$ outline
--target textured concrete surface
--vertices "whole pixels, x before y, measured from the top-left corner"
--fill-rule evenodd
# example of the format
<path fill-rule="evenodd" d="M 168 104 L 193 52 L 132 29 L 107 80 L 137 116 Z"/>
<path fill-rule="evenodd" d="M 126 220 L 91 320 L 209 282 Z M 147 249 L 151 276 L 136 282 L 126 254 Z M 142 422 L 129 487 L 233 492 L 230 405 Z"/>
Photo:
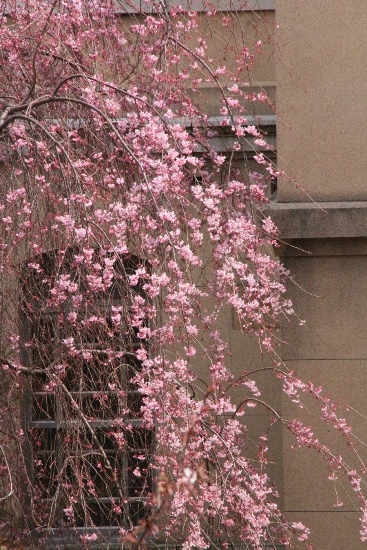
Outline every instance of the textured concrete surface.
<path fill-rule="evenodd" d="M 303 0 L 277 0 L 277 107 L 277 138 L 278 166 L 286 175 L 278 178 L 277 198 L 267 210 L 279 228 L 282 243 L 277 252 L 291 273 L 287 287 L 298 315 L 307 322 L 305 326 L 284 322 L 280 331 L 284 341 L 281 354 L 287 366 L 305 381 L 312 380 L 315 385 L 322 385 L 333 400 L 350 404 L 349 411 L 340 404 L 339 415 L 353 425 L 359 456 L 355 454 L 338 430 L 320 419 L 320 404 L 304 393 L 304 408 L 300 409 L 284 395 L 282 399 L 282 411 L 285 418 L 299 417 L 306 426 L 313 426 L 315 435 L 321 442 L 327 444 L 336 456 L 342 454 L 350 468 L 360 468 L 367 460 L 366 434 L 367 418 L 367 189 L 366 181 L 367 157 L 365 153 L 367 96 L 365 89 L 367 79 L 366 48 L 367 3 L 363 0 L 342 3 L 331 0 L 308 0 L 307 7 Z M 310 540 L 316 550 L 359 550 L 367 546 L 359 540 L 360 521 L 359 502 L 343 473 L 335 483 L 328 479 L 331 473 L 322 454 L 306 447 L 295 451 L 289 450 L 295 440 L 291 433 L 283 431 L 284 508 L 288 518 L 305 523 L 312 531 Z M 337 500 L 343 501 L 343 506 L 333 508 Z"/>
<path fill-rule="evenodd" d="M 367 123 L 364 114 L 367 109 L 366 81 L 367 77 L 366 51 L 367 45 L 367 3 L 363 0 L 341 3 L 334 0 L 308 0 L 306 5 L 304 0 L 277 0 L 276 15 L 279 26 L 277 33 L 277 99 L 279 168 L 286 170 L 287 177 L 279 180 L 278 199 L 282 202 L 306 202 L 310 199 L 324 201 L 367 200 L 366 174 L 367 170 L 367 157 L 364 152 L 367 138 Z"/>
<path fill-rule="evenodd" d="M 296 238 L 301 239 L 334 238 L 367 237 L 367 202 L 363 201 L 357 202 L 341 202 L 297 203 L 282 203 L 275 201 L 271 201 L 267 214 L 269 214 L 279 229 L 282 239 L 292 239 Z"/>

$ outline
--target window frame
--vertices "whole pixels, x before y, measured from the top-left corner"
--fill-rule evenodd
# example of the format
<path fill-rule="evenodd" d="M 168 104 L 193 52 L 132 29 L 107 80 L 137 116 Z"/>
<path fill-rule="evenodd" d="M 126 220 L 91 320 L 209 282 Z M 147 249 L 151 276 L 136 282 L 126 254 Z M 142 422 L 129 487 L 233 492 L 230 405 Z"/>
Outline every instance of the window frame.
<path fill-rule="evenodd" d="M 53 461 L 57 463 L 55 468 L 59 468 L 59 458 L 57 454 L 57 446 L 63 431 L 67 430 L 72 425 L 83 424 L 83 410 L 78 420 L 62 419 L 57 401 L 57 394 L 53 394 L 46 391 L 33 391 L 32 386 L 32 378 L 40 376 L 39 372 L 28 377 L 23 401 L 23 421 L 26 433 L 30 434 L 37 430 L 50 434 L 55 434 L 55 448 L 45 451 L 51 455 L 55 454 Z M 125 497 L 124 501 L 119 503 L 122 508 L 129 507 L 131 503 L 137 502 L 145 504 L 148 498 L 147 494 L 135 496 L 129 494 L 134 488 L 130 481 L 132 467 L 129 462 L 132 456 L 138 453 L 146 456 L 145 460 L 148 470 L 155 450 L 154 430 L 145 428 L 142 419 L 129 417 L 124 425 L 137 429 L 141 428 L 148 436 L 149 444 L 143 448 L 124 445 L 122 454 L 120 448 L 104 450 L 114 457 L 121 453 L 123 464 L 121 471 L 124 482 L 122 488 Z M 66 526 L 68 536 L 58 534 L 59 528 L 48 530 L 51 534 L 46 538 L 54 543 L 61 540 L 64 548 L 68 548 L 68 540 L 70 539 L 71 548 L 75 548 L 75 544 L 80 544 L 80 535 L 98 533 L 97 547 L 106 542 L 113 544 L 121 541 L 120 530 L 123 526 L 111 524 L 101 524 L 93 526 Z M 32 339 L 32 324 L 38 322 L 44 317 L 52 320 L 57 329 L 59 324 L 57 318 L 63 309 L 42 308 L 42 299 L 37 308 L 37 315 L 34 321 L 25 313 L 24 307 L 20 307 L 21 341 L 22 341 L 21 352 L 23 364 L 32 367 L 33 360 L 31 354 L 24 344 Z M 53 419 L 45 420 L 34 418 L 32 412 L 35 397 L 43 397 L 48 395 L 52 396 L 55 402 Z M 116 417 L 97 419 L 87 419 L 96 437 L 96 430 L 119 428 L 119 433 L 124 433 L 123 416 L 117 427 Z M 25 438 L 24 449 L 28 474 L 33 483 L 35 477 L 35 460 L 36 454 L 31 441 L 32 435 Z M 122 298 L 109 298 L 106 306 L 101 299 L 96 301 L 99 311 L 106 314 L 106 320 L 111 312 L 113 306 L 121 304 Z M 151 269 L 148 263 L 132 255 L 119 257 L 125 276 L 131 268 L 126 269 L 126 261 L 131 261 L 134 269 L 143 264 Z M 121 357 L 121 366 L 131 365 L 132 369 L 139 368 L 139 361 L 125 350 L 121 350 L 127 354 Z M 103 504 L 104 500 L 111 502 L 121 501 L 120 497 L 96 497 L 95 502 Z M 153 484 L 151 472 L 145 474 L 149 493 L 153 492 Z M 93 398 L 96 393 L 95 389 L 82 391 L 82 398 Z M 126 518 L 132 516 L 130 512 L 126 515 L 123 511 L 121 516 L 124 527 L 131 527 Z M 140 392 L 133 389 L 126 389 L 126 399 Z M 140 283 L 136 294 L 145 296 Z M 127 388 L 131 381 L 126 378 L 121 384 Z M 92 348 L 88 349 L 91 342 L 86 342 L 86 347 L 82 350 L 93 352 Z M 138 525 L 142 518 L 139 514 L 133 525 Z M 46 258 L 56 251 L 51 251 L 41 255 Z M 109 390 L 109 394 L 117 396 L 119 391 Z M 121 333 L 118 337 L 120 344 L 125 340 Z M 73 398 L 76 393 L 80 396 L 80 392 L 68 391 Z M 25 262 L 26 270 L 30 272 L 29 262 Z M 49 365 L 56 362 L 58 358 L 53 357 Z M 138 341 L 134 349 L 141 346 Z M 103 349 L 93 350 L 103 353 Z M 121 371 L 122 378 L 127 376 Z M 128 284 L 124 276 L 124 284 Z M 146 438 L 143 434 L 138 438 Z"/>

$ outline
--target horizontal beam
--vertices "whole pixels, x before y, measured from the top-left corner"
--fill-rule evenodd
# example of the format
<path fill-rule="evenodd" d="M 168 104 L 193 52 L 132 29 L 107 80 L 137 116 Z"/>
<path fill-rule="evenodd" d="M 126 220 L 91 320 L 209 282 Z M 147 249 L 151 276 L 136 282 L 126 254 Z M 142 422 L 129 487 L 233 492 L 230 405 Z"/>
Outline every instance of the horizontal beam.
<path fill-rule="evenodd" d="M 238 138 L 234 136 L 222 135 L 224 136 L 218 136 L 208 139 L 210 146 L 217 152 L 228 153 L 236 151 L 235 144 L 240 142 L 240 152 L 253 153 L 260 152 L 270 152 L 275 153 L 276 149 L 276 140 L 275 136 L 265 136 L 264 140 L 267 145 L 265 146 L 259 146 L 254 143 L 255 139 L 251 135 L 244 139 L 245 138 Z M 205 151 L 205 148 L 198 145 L 194 148 L 196 153 L 201 153 Z"/>
<path fill-rule="evenodd" d="M 276 126 L 276 115 L 260 115 L 256 116 L 250 115 L 241 116 L 241 120 L 245 119 L 246 123 L 241 122 L 241 126 L 249 125 L 260 126 Z M 229 120 L 230 122 L 229 126 L 233 125 L 232 124 L 232 119 L 228 116 L 217 115 L 219 116 L 210 116 L 207 120 L 208 125 L 212 127 L 222 127 L 224 128 L 229 125 L 224 125 L 225 122 Z M 198 125 L 197 120 L 186 117 L 187 118 L 176 118 L 169 120 L 169 124 L 179 124 L 188 128 L 193 126 L 197 126 L 201 127 L 201 121 Z M 237 123 L 238 117 L 233 117 L 233 122 Z"/>
<path fill-rule="evenodd" d="M 243 11 L 275 11 L 275 0 L 215 0 L 210 2 L 206 2 L 202 0 L 166 0 L 164 4 L 168 11 L 170 7 L 181 6 L 186 11 L 207 12 L 210 4 L 217 11 L 226 11 L 230 12 Z M 127 14 L 157 12 L 155 5 L 150 2 L 142 0 L 114 0 L 115 8 L 116 13 Z"/>
<path fill-rule="evenodd" d="M 302 239 L 358 238 L 363 237 L 367 237 L 367 201 L 303 203 L 280 203 L 276 201 L 271 201 L 265 214 L 270 216 L 278 228 L 281 240 Z"/>

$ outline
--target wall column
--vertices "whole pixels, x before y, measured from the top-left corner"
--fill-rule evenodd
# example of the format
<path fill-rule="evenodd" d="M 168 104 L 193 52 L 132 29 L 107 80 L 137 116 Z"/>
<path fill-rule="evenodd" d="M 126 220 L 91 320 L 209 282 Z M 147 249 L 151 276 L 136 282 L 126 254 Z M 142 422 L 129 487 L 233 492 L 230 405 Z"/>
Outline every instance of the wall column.
<path fill-rule="evenodd" d="M 342 3 L 331 0 L 291 0 L 277 0 L 276 13 L 278 25 L 277 88 L 277 136 L 278 166 L 286 175 L 279 179 L 277 197 L 270 208 L 284 244 L 279 253 L 295 282 L 289 281 L 288 291 L 298 315 L 307 322 L 304 326 L 285 323 L 282 329 L 283 340 L 282 357 L 287 366 L 303 379 L 325 387 L 325 393 L 359 410 L 366 419 L 351 412 L 342 414 L 353 423 L 355 433 L 366 441 L 367 429 L 367 180 L 367 61 L 367 5 L 365 0 Z M 367 546 L 359 540 L 360 503 L 342 475 L 336 485 L 328 479 L 330 472 L 321 456 L 312 449 L 289 450 L 295 439 L 288 433 L 284 433 L 284 508 L 289 518 L 306 523 L 312 530 L 311 540 L 319 550 L 357 550 Z M 335 428 L 318 420 L 314 433 L 336 453 L 351 457 L 351 466 L 358 468 L 358 461 L 353 458 L 343 439 Z M 283 415 L 288 418 L 297 414 L 307 426 L 313 424 L 319 415 L 315 402 L 307 401 L 310 410 L 299 411 L 285 395 L 283 401 Z M 361 459 L 367 461 L 367 448 L 362 449 Z M 343 502 L 343 506 L 333 507 L 337 501 Z"/>

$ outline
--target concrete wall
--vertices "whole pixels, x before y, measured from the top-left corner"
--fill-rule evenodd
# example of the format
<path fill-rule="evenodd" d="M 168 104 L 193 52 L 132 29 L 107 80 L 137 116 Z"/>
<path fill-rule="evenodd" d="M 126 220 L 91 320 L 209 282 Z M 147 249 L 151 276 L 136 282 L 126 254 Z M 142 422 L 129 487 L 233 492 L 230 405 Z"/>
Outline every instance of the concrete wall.
<path fill-rule="evenodd" d="M 296 188 L 294 181 L 315 200 L 324 201 L 367 200 L 367 187 L 365 183 L 367 160 L 364 150 L 367 134 L 367 122 L 364 114 L 367 108 L 366 82 L 367 78 L 366 50 L 367 46 L 367 6 L 365 0 L 354 0 L 350 2 L 337 2 L 333 0 L 310 0 L 306 3 L 302 0 L 277 0 L 276 11 L 278 24 L 277 83 L 277 104 L 279 147 L 279 167 L 286 170 L 288 178 L 284 178 L 279 187 L 279 200 L 286 202 L 310 200 L 308 196 Z"/>
<path fill-rule="evenodd" d="M 367 187 L 366 183 L 367 161 L 365 146 L 367 135 L 366 53 L 367 45 L 367 3 L 363 0 L 348 2 L 309 0 L 277 0 L 278 45 L 277 66 L 277 136 L 278 164 L 287 174 L 278 181 L 278 197 L 272 208 L 273 216 L 279 227 L 284 244 L 279 253 L 296 283 L 289 281 L 288 290 L 299 316 L 307 321 L 304 327 L 285 323 L 281 332 L 285 342 L 281 353 L 286 365 L 303 379 L 325 387 L 327 394 L 358 409 L 363 416 L 356 415 L 352 409 L 339 414 L 352 422 L 357 436 L 365 440 L 367 409 L 367 282 Z M 320 454 L 307 448 L 292 452 L 288 449 L 295 441 L 289 433 L 284 433 L 284 510 L 291 519 L 302 521 L 312 529 L 311 541 L 317 550 L 337 550 L 366 548 L 366 544 L 359 541 L 359 503 L 343 474 L 335 485 L 328 478 L 330 472 Z M 348 457 L 351 467 L 360 468 L 360 464 L 336 429 L 319 421 L 319 406 L 306 398 L 307 409 L 301 411 L 283 396 L 283 415 L 288 418 L 297 413 L 307 426 L 316 423 L 315 434 L 336 453 Z M 359 450 L 362 463 L 367 461 L 366 448 L 362 445 Z M 335 508 L 336 489 L 344 506 Z"/>
<path fill-rule="evenodd" d="M 248 75 L 242 74 L 239 84 L 240 89 L 245 93 L 257 93 L 264 91 L 275 105 L 275 53 L 272 40 L 266 40 L 269 35 L 274 37 L 275 27 L 275 10 L 269 10 L 259 13 L 246 10 L 244 11 L 219 13 L 216 18 L 211 18 L 204 14 L 200 15 L 200 36 L 206 40 L 208 51 L 207 57 L 216 60 L 220 59 L 230 72 L 236 75 L 237 69 L 236 59 L 239 53 L 238 47 L 242 40 L 249 45 L 249 53 L 254 56 L 254 66 L 249 69 Z M 203 78 L 201 83 L 193 94 L 195 101 L 212 116 L 218 116 L 219 110 L 223 105 L 221 101 L 222 97 L 217 84 L 210 79 Z M 249 115 L 261 115 L 274 114 L 272 107 L 267 103 L 248 101 L 241 101 Z M 232 22 L 225 28 L 222 24 L 222 18 L 225 14 Z M 262 54 L 257 53 L 255 45 L 259 39 L 262 43 Z M 227 84 L 225 76 L 221 83 L 225 88 Z M 202 71 L 198 70 L 198 78 L 203 77 Z M 272 2 L 267 2 L 264 6 L 270 6 Z"/>

